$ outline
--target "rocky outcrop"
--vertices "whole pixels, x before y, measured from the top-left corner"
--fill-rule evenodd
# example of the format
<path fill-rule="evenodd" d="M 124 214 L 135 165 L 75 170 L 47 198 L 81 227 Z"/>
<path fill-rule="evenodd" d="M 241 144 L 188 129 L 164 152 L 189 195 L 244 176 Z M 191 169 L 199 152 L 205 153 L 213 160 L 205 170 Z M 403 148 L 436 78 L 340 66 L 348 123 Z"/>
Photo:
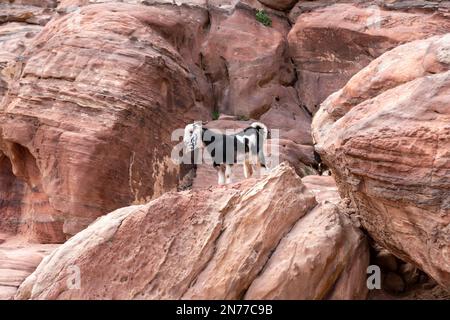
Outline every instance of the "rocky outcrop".
<path fill-rule="evenodd" d="M 286 18 L 271 14 L 272 26 L 268 27 L 257 21 L 255 17 L 255 10 L 240 7 L 231 13 L 226 14 L 216 9 L 211 9 L 211 27 L 202 49 L 203 65 L 206 73 L 211 83 L 215 99 L 215 110 L 240 117 L 259 119 L 273 129 L 281 129 L 280 138 L 290 140 L 300 145 L 311 145 L 310 126 L 311 117 L 304 109 L 300 108 L 297 93 L 293 87 L 296 77 L 292 62 L 288 54 L 286 37 L 290 27 Z"/>
<path fill-rule="evenodd" d="M 13 65 L 15 61 L 21 59 L 21 54 L 32 38 L 38 34 L 42 30 L 42 26 L 24 23 L 14 22 L 9 23 L 0 24 L 0 104 L 8 89 L 8 83 L 10 82 L 13 75 L 14 69 Z"/>
<path fill-rule="evenodd" d="M 441 293 L 450 287 L 449 244 L 449 121 L 450 37 L 450 8 L 446 1 L 280 0 L 12 0 L 0 4 L 0 299 L 11 298 L 21 284 L 17 299 L 359 299 L 367 297 L 366 270 L 369 260 L 368 244 L 359 227 L 365 228 L 373 240 L 371 262 L 381 266 L 383 291 L 368 298 L 408 296 L 417 289 L 418 296 L 449 296 Z M 194 120 L 209 120 L 207 127 L 221 130 L 247 127 L 252 121 L 262 121 L 276 136 L 266 142 L 270 156 L 286 164 L 268 163 L 273 172 L 261 171 L 250 179 L 244 179 L 240 166 L 234 166 L 233 185 L 217 186 L 217 173 L 210 165 L 184 166 L 170 160 L 175 142 L 170 134 Z M 310 123 L 315 112 L 314 138 L 323 161 L 314 152 Z M 70 239 L 35 267 L 55 247 L 31 243 L 61 243 Z M 314 176 L 328 165 L 333 176 Z M 80 287 L 74 290 L 68 280 L 78 276 Z"/>
<path fill-rule="evenodd" d="M 443 0 L 414 0 L 410 1 L 398 0 L 393 0 L 387 1 L 381 3 L 383 7 L 392 10 L 418 11 L 419 10 L 435 12 L 440 12 L 447 16 L 450 11 L 450 2 Z"/>
<path fill-rule="evenodd" d="M 287 86 L 295 80 L 295 72 L 287 54 L 287 45 L 285 39 L 288 29 L 287 23 L 283 20 L 274 18 L 272 27 L 265 26 L 256 20 L 254 12 L 243 10 L 237 10 L 230 15 L 212 12 L 211 28 L 202 51 L 204 66 L 211 82 L 216 96 L 216 109 L 223 113 L 258 118 L 270 108 L 276 96 L 282 97 L 286 95 L 288 90 Z"/>
<path fill-rule="evenodd" d="M 245 295 L 245 299 L 288 299 L 292 300 L 309 299 L 363 299 L 367 295 L 366 272 L 369 260 L 369 254 L 367 242 L 358 229 L 353 226 L 350 219 L 333 203 L 322 203 L 304 217 L 297 222 L 287 236 L 282 239 L 262 272 L 252 283 Z"/>
<path fill-rule="evenodd" d="M 0 117 L 0 148 L 10 161 L 14 176 L 26 182 L 30 193 L 42 201 L 31 205 L 46 208 L 45 212 L 23 208 L 21 224 L 32 231 L 37 223 L 45 226 L 38 232 L 30 232 L 30 238 L 46 242 L 59 242 L 81 230 L 97 217 L 116 208 L 135 203 L 144 203 L 177 185 L 181 169 L 170 161 L 172 131 L 197 117 L 207 117 L 210 113 L 204 105 L 209 106 L 209 93 L 205 78 L 199 69 L 199 41 L 208 20 L 208 14 L 201 9 L 178 7 L 151 7 L 122 4 L 104 4 L 87 6 L 50 22 L 22 55 L 22 60 L 17 62 L 10 91 L 2 103 Z"/>
<path fill-rule="evenodd" d="M 14 22 L 23 23 L 34 25 L 44 25 L 51 19 L 55 12 L 54 10 L 57 5 L 58 0 L 45 0 L 41 1 L 33 0 L 9 0 L 0 2 L 0 24 L 5 24 Z"/>
<path fill-rule="evenodd" d="M 4 105 L 8 91 L 13 80 L 15 72 L 17 72 L 23 58 L 22 54 L 35 36 L 39 33 L 54 13 L 55 1 L 9 1 L 8 4 L 0 4 L 0 102 L 0 106 Z M 28 155 L 24 153 L 23 158 L 17 160 L 14 166 L 6 155 L 6 151 L 0 151 L 0 232 L 15 233 L 19 231 L 19 226 L 23 226 L 22 230 L 28 227 L 20 222 L 26 218 L 22 216 L 22 210 L 33 210 L 41 214 L 43 219 L 51 213 L 44 212 L 49 208 L 43 204 L 37 191 L 27 187 L 26 182 L 19 177 L 21 168 Z M 35 232 L 40 232 L 48 227 L 37 222 L 34 226 Z M 53 235 L 44 235 L 43 238 L 49 238 L 55 235 L 49 232 Z M 16 155 L 22 151 L 15 148 Z M 0 107 L 0 118 L 2 111 L 3 107 Z M 63 240 L 60 236 L 56 238 Z"/>
<path fill-rule="evenodd" d="M 383 53 L 401 44 L 415 40 L 429 37 L 433 35 L 446 33 L 450 31 L 450 21 L 447 17 L 431 12 L 407 12 L 382 10 L 377 6 L 360 7 L 350 4 L 337 4 L 300 15 L 288 36 L 290 54 L 297 68 L 298 80 L 296 85 L 301 104 L 305 105 L 312 114 L 316 112 L 320 104 L 332 93 L 343 87 L 351 77 Z"/>
<path fill-rule="evenodd" d="M 18 239 L 11 239 L 10 235 L 0 233 L 0 300 L 7 300 L 13 298 L 20 284 L 33 272 L 44 257 L 57 247 L 57 245 L 45 244 L 27 244 L 18 242 Z"/>
<path fill-rule="evenodd" d="M 449 125 L 450 111 L 448 103 L 450 96 L 450 37 L 448 34 L 402 45 L 384 54 L 351 79 L 345 87 L 328 98 L 322 105 L 313 122 L 313 132 L 318 150 L 326 164 L 331 167 L 342 195 L 350 198 L 359 210 L 362 224 L 376 241 L 404 260 L 413 264 L 426 272 L 445 288 L 450 288 L 450 243 L 449 239 L 450 205 L 448 196 L 450 187 L 450 129 Z"/>
<path fill-rule="evenodd" d="M 239 118 L 248 119 L 250 115 L 274 129 L 280 129 L 281 146 L 279 151 L 281 160 L 288 160 L 302 176 L 314 172 L 310 167 L 315 165 L 310 128 L 311 116 L 300 105 L 294 85 L 296 76 L 287 51 L 288 22 L 281 13 L 267 9 L 273 23 L 271 27 L 266 27 L 255 19 L 256 9 L 266 8 L 257 1 L 232 1 L 228 2 L 182 1 L 174 5 L 171 1 L 132 1 L 140 4 L 94 4 L 101 1 L 66 0 L 45 5 L 35 7 L 52 13 L 54 17 L 26 51 L 26 46 L 43 27 L 35 24 L 31 33 L 29 20 L 17 26 L 29 28 L 15 33 L 9 45 L 0 82 L 4 97 L 1 105 L 0 148 L 10 162 L 11 172 L 24 187 L 20 207 L 2 209 L 9 211 L 16 210 L 17 230 L 40 242 L 61 242 L 85 227 L 97 217 L 118 207 L 145 202 L 177 186 L 187 170 L 169 160 L 172 147 L 171 134 L 174 128 L 182 128 L 189 121 L 210 118 L 212 109 L 229 112 Z M 32 168 L 32 174 L 25 172 L 21 168 Z"/>
<path fill-rule="evenodd" d="M 0 153 L 0 204 L 1 202 L 0 211 L 0 228 L 1 232 L 10 233 L 17 233 L 20 219 L 21 217 L 21 209 L 23 205 L 24 192 L 26 189 L 25 183 L 14 176 L 9 159 L 2 153 Z"/>
<path fill-rule="evenodd" d="M 103 217 L 68 241 L 43 260 L 37 269 L 21 286 L 16 298 L 21 299 L 195 299 L 235 299 L 252 296 L 248 288 L 256 285 L 262 280 L 254 280 L 262 270 L 262 277 L 270 272 L 275 255 L 283 253 L 284 258 L 296 261 L 289 275 L 295 283 L 301 282 L 305 275 L 315 271 L 314 278 L 323 283 L 317 292 L 315 282 L 311 281 L 310 291 L 305 293 L 291 288 L 290 297 L 306 296 L 320 298 L 336 295 L 343 298 L 362 297 L 366 293 L 360 290 L 361 281 L 350 281 L 346 283 L 354 292 L 344 289 L 335 292 L 336 286 L 341 288 L 338 280 L 348 276 L 349 268 L 353 268 L 353 278 L 365 275 L 364 257 L 368 253 L 355 250 L 364 240 L 359 232 L 348 224 L 344 215 L 337 214 L 338 207 L 330 202 L 323 207 L 317 207 L 314 195 L 304 185 L 291 167 L 282 164 L 267 176 L 257 180 L 252 179 L 236 184 L 196 191 L 186 191 L 166 194 L 148 204 L 120 209 Z M 298 254 L 303 250 L 311 251 L 311 257 L 317 255 L 321 257 L 316 263 L 321 264 L 322 259 L 338 262 L 340 269 L 331 264 L 312 269 L 310 264 L 298 260 Z M 287 245 L 292 245 L 292 241 L 302 236 L 300 229 L 312 227 L 311 223 L 317 226 L 307 236 L 312 242 L 298 251 L 286 251 Z M 81 281 L 80 290 L 69 290 L 67 286 L 67 275 L 73 267 L 78 268 Z M 335 249 L 322 252 L 318 250 L 329 246 Z M 361 254 L 360 258 L 352 260 L 355 254 Z M 333 237 L 333 241 L 326 240 L 327 235 Z M 280 279 L 280 286 L 284 285 L 284 279 Z"/>
<path fill-rule="evenodd" d="M 260 2 L 266 5 L 271 8 L 278 10 L 287 10 L 292 8 L 298 0 L 257 0 Z"/>

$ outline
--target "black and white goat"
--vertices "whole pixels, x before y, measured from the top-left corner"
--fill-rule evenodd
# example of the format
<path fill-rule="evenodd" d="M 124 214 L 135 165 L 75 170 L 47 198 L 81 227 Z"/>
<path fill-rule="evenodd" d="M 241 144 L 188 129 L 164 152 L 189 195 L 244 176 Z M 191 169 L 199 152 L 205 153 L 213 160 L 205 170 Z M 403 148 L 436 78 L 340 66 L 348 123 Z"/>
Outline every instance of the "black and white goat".
<path fill-rule="evenodd" d="M 270 132 L 266 126 L 259 122 L 254 122 L 248 127 L 237 133 L 228 135 L 216 132 L 204 127 L 201 122 L 195 122 L 185 127 L 183 140 L 186 147 L 186 152 L 191 152 L 197 149 L 202 150 L 206 149 L 212 159 L 213 165 L 218 170 L 218 181 L 219 185 L 231 183 L 231 171 L 233 165 L 242 161 L 243 165 L 245 178 L 250 177 L 253 173 L 253 164 L 262 167 L 266 168 L 266 159 L 264 153 L 264 143 L 266 139 L 270 138 Z"/>

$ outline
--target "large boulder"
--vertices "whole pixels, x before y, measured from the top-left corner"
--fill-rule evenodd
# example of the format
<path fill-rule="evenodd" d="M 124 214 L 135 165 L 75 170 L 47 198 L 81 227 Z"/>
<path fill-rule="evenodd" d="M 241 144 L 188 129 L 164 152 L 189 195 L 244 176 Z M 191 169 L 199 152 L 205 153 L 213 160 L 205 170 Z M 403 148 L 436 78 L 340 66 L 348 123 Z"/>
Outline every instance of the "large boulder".
<path fill-rule="evenodd" d="M 201 9 L 186 7 L 151 7 L 116 3 L 87 6 L 50 22 L 22 54 L 22 58 L 15 64 L 8 94 L 0 107 L 0 149 L 10 162 L 11 172 L 28 186 L 26 193 L 39 201 L 30 201 L 30 209 L 23 207 L 19 223 L 33 240 L 48 242 L 59 242 L 83 229 L 98 216 L 122 206 L 144 203 L 177 185 L 181 169 L 170 160 L 172 146 L 171 132 L 196 118 L 209 116 L 210 94 L 206 81 L 199 66 L 199 43 L 208 20 L 207 12 Z"/>
<path fill-rule="evenodd" d="M 308 243 L 298 242 L 299 252 L 310 249 L 311 257 L 320 256 L 317 262 L 318 269 L 312 269 L 310 264 L 298 264 L 298 270 L 290 274 L 292 280 L 300 282 L 304 274 L 315 273 L 310 288 L 315 287 L 317 278 L 327 283 L 321 286 L 321 294 L 313 294 L 314 288 L 309 296 L 319 298 L 331 296 L 339 280 L 346 276 L 348 268 L 354 268 L 354 280 L 366 272 L 365 266 L 350 263 L 344 268 L 344 262 L 357 261 L 352 258 L 358 252 L 365 258 L 367 253 L 348 249 L 362 243 L 361 233 L 347 225 L 344 215 L 339 215 L 331 206 L 322 214 L 320 208 L 310 211 L 317 206 L 314 195 L 302 182 L 291 167 L 281 164 L 267 176 L 258 180 L 252 179 L 236 184 L 195 191 L 170 192 L 147 204 L 123 208 L 102 217 L 87 228 L 73 237 L 43 260 L 34 273 L 21 286 L 15 299 L 241 299 L 262 270 L 267 270 L 267 263 L 272 264 L 271 251 L 278 252 L 279 242 L 286 236 L 282 243 L 295 241 L 299 234 L 291 235 L 293 226 L 300 223 L 309 237 Z M 73 269 L 80 277 L 80 287 L 71 291 L 68 286 L 68 275 L 73 276 Z M 360 281 L 349 281 L 345 284 L 363 297 Z M 331 229 L 324 234 L 332 236 L 336 242 L 327 242 L 322 233 L 327 229 Z M 303 293 L 291 289 L 292 296 L 302 297 Z M 336 249 L 320 252 L 327 244 Z M 285 256 L 296 256 L 296 252 L 287 252 L 283 249 Z M 338 261 L 339 268 L 324 261 Z M 352 296 L 343 294 L 346 299 Z M 348 292 L 343 289 L 338 292 Z"/>
<path fill-rule="evenodd" d="M 329 176 L 309 176 L 302 179 L 306 187 L 314 193 L 319 204 L 310 212 L 296 223 L 290 232 L 282 239 L 261 273 L 252 283 L 245 295 L 245 299 L 287 299 L 291 300 L 308 299 L 364 299 L 368 292 L 366 282 L 369 259 L 368 243 L 360 230 L 354 227 L 345 207 L 340 204 L 340 200 L 334 180 Z"/>
<path fill-rule="evenodd" d="M 403 43 L 445 33 L 450 31 L 450 20 L 436 12 L 407 12 L 383 10 L 375 5 L 363 7 L 350 4 L 337 4 L 299 15 L 294 26 L 289 33 L 288 38 L 290 54 L 296 66 L 298 75 L 297 88 L 301 104 L 305 105 L 311 113 L 315 113 L 321 103 L 332 93 L 343 87 L 351 77 L 383 53 Z"/>
<path fill-rule="evenodd" d="M 53 244 L 27 244 L 18 242 L 17 239 L 12 238 L 0 233 L 0 300 L 5 300 L 12 299 L 21 283 L 34 271 L 43 258 L 58 246 Z"/>
<path fill-rule="evenodd" d="M 369 261 L 369 254 L 368 245 L 361 232 L 351 224 L 351 220 L 341 213 L 334 204 L 328 203 L 317 207 L 295 225 L 288 235 L 284 237 L 266 265 L 264 270 L 254 281 L 246 293 L 245 299 L 281 299 L 285 300 L 314 299 L 364 299 L 368 291 L 366 280 L 367 276 L 366 272 Z"/>
<path fill-rule="evenodd" d="M 374 239 L 402 259 L 418 266 L 446 288 L 450 288 L 450 196 L 450 120 L 450 33 L 402 45 L 384 54 L 352 78 L 344 88 L 329 97 L 322 105 L 313 122 L 313 134 L 317 149 L 323 160 L 332 170 L 342 196 L 351 198 L 361 217 L 361 223 Z"/>

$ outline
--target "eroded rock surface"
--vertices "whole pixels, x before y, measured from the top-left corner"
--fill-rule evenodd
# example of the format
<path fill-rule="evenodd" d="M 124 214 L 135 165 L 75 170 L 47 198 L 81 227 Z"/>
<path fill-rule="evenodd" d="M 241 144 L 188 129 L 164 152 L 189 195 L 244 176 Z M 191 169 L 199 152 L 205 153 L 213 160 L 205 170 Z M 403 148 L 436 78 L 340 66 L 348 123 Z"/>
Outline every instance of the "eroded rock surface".
<path fill-rule="evenodd" d="M 342 215 L 333 203 L 320 205 L 298 222 L 285 238 L 280 243 L 262 273 L 252 284 L 246 294 L 245 299 L 289 299 L 293 300 L 306 299 L 364 299 L 367 294 L 366 277 L 366 271 L 369 259 L 368 246 L 365 239 L 358 229 L 354 228 L 349 219 Z"/>
<path fill-rule="evenodd" d="M 287 234 L 289 239 L 293 238 L 291 229 L 297 222 L 305 226 L 323 219 L 323 227 L 332 229 L 329 234 L 341 234 L 342 239 L 356 236 L 347 242 L 348 246 L 357 245 L 361 239 L 357 229 L 348 230 L 344 228 L 338 215 L 330 215 L 318 207 L 313 193 L 306 188 L 290 166 L 282 164 L 267 176 L 258 180 L 252 179 L 225 187 L 216 187 L 208 190 L 168 193 L 148 204 L 120 209 L 103 217 L 68 241 L 44 260 L 37 269 L 22 285 L 16 299 L 106 299 L 235 299 L 242 298 L 257 276 L 265 267 L 272 251 L 279 247 L 279 242 Z M 327 265 L 315 275 L 328 283 L 320 289 L 322 294 L 329 293 L 337 279 L 345 275 L 345 271 Z M 332 252 L 319 252 L 315 246 L 311 251 L 322 257 L 336 257 L 341 263 L 357 252 L 341 248 L 338 244 Z M 71 265 L 79 268 L 82 281 L 80 290 L 67 290 L 66 277 Z M 310 266 L 299 264 L 300 272 L 291 274 L 298 282 Z M 359 294 L 360 281 L 346 282 Z M 320 244 L 322 235 L 311 232 L 308 236 L 316 239 Z"/>
<path fill-rule="evenodd" d="M 206 117 L 210 113 L 203 103 L 209 99 L 204 77 L 196 64 L 199 58 L 195 51 L 208 18 L 206 12 L 198 9 L 171 7 L 158 8 L 125 4 L 102 4 L 88 6 L 50 22 L 23 54 L 23 59 L 16 65 L 15 80 L 1 107 L 0 147 L 11 163 L 15 176 L 27 182 L 31 193 L 38 193 L 48 210 L 46 215 L 24 210 L 29 225 L 48 222 L 48 231 L 30 235 L 40 241 L 59 242 L 66 235 L 72 235 L 85 227 L 98 216 L 119 207 L 134 203 L 144 203 L 177 185 L 181 169 L 170 161 L 172 131 L 197 117 Z"/>
<path fill-rule="evenodd" d="M 11 236 L 11 234 L 0 233 L 0 300 L 5 300 L 12 299 L 21 283 L 34 271 L 43 258 L 59 245 L 45 244 L 30 244 L 22 241 Z"/>
<path fill-rule="evenodd" d="M 418 266 L 446 288 L 450 288 L 450 243 L 449 239 L 450 205 L 449 199 L 450 179 L 450 110 L 448 102 L 450 98 L 450 35 L 445 35 L 408 43 L 384 54 L 351 79 L 345 87 L 328 98 L 322 105 L 313 122 L 313 131 L 318 150 L 326 164 L 331 167 L 342 196 L 351 198 L 356 205 L 362 218 L 361 222 L 374 239 L 399 257 Z"/>
<path fill-rule="evenodd" d="M 297 68 L 298 80 L 296 84 L 301 104 L 305 105 L 314 114 L 321 104 L 329 95 L 343 87 L 351 77 L 383 53 L 403 43 L 436 35 L 450 32 L 450 21 L 447 17 L 431 12 L 407 12 L 382 10 L 377 6 L 362 7 L 351 4 L 337 4 L 299 15 L 288 36 L 290 54 Z"/>

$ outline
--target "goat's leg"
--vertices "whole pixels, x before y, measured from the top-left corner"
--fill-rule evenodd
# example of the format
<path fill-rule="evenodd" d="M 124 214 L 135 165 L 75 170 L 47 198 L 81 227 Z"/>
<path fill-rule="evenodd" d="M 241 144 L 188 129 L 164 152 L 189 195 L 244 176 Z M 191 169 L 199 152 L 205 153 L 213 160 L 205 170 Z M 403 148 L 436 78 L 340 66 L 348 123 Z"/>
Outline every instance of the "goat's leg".
<path fill-rule="evenodd" d="M 260 175 L 264 175 L 268 173 L 270 170 L 267 163 L 265 155 L 262 149 L 258 151 L 257 162 Z"/>
<path fill-rule="evenodd" d="M 229 184 L 232 183 L 232 177 L 231 179 L 232 171 L 232 165 L 228 164 L 226 164 L 225 169 L 225 184 Z"/>
<path fill-rule="evenodd" d="M 244 161 L 243 165 L 244 169 L 244 177 L 247 178 L 251 177 L 253 173 L 253 169 L 249 159 L 247 157 Z"/>
<path fill-rule="evenodd" d="M 257 159 L 257 163 L 258 163 L 260 167 L 266 168 L 267 167 L 266 164 L 266 159 L 264 153 L 262 149 L 261 148 L 258 152 Z"/>
<path fill-rule="evenodd" d="M 223 166 L 219 165 L 221 166 L 217 166 L 216 168 L 218 172 L 218 184 L 221 185 L 225 184 L 225 175 Z"/>

